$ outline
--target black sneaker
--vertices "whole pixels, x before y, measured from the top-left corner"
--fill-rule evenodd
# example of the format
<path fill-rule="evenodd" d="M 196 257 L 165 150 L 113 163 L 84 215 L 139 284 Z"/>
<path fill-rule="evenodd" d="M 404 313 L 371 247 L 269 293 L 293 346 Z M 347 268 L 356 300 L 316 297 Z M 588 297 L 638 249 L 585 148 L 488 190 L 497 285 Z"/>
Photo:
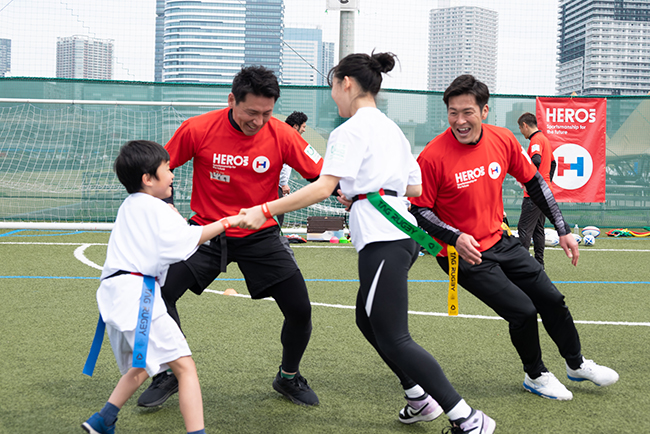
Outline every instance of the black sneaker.
<path fill-rule="evenodd" d="M 138 397 L 137 405 L 143 407 L 153 407 L 161 405 L 172 395 L 178 391 L 178 381 L 174 374 L 165 371 L 154 376 L 151 385 Z"/>
<path fill-rule="evenodd" d="M 318 397 L 308 385 L 307 380 L 297 372 L 293 379 L 286 379 L 281 376 L 281 371 L 280 369 L 273 382 L 273 388 L 278 392 L 285 396 L 294 403 L 300 405 L 310 406 L 319 404 Z"/>

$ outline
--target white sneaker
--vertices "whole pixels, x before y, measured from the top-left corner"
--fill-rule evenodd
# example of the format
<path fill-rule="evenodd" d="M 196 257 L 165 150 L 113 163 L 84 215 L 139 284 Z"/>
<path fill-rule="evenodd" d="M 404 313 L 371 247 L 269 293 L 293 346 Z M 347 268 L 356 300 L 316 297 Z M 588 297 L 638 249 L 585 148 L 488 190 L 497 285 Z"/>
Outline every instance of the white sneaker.
<path fill-rule="evenodd" d="M 523 384 L 526 390 L 543 397 L 551 399 L 562 400 L 571 400 L 573 396 L 571 392 L 550 372 L 543 372 L 539 378 L 531 379 L 527 373 L 526 375 Z"/>
<path fill-rule="evenodd" d="M 583 381 L 588 380 L 599 386 L 608 386 L 617 382 L 619 378 L 617 372 L 610 368 L 596 364 L 593 360 L 584 359 L 579 369 L 575 370 L 571 369 L 567 364 L 566 369 L 568 378 L 573 381 Z"/>
<path fill-rule="evenodd" d="M 418 399 L 411 399 L 407 398 L 407 404 L 399 413 L 399 418 L 400 422 L 407 424 L 415 423 L 421 421 L 433 421 L 443 413 L 443 408 L 428 394 L 424 394 L 426 395 Z"/>

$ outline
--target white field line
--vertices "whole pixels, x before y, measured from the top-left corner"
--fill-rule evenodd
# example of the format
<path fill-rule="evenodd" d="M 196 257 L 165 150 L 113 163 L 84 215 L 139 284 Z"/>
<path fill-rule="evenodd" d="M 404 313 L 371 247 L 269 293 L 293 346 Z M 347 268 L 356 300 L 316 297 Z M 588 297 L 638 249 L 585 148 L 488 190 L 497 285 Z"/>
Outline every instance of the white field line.
<path fill-rule="evenodd" d="M 74 256 L 81 262 L 95 269 L 102 270 L 102 266 L 99 265 L 86 258 L 84 254 L 86 249 L 91 246 L 105 246 L 108 244 L 102 243 L 58 243 L 4 242 L 0 242 L 0 244 L 16 244 L 59 245 L 74 245 L 79 246 L 74 252 Z M 626 322 L 604 321 L 590 321 L 574 320 L 575 323 L 580 324 L 603 325 L 640 326 L 645 326 L 650 327 L 650 323 L 646 322 Z M 459 314 L 457 318 L 473 319 L 496 320 L 504 320 L 500 317 L 496 316 L 474 315 Z M 355 309 L 355 306 L 346 305 L 311 302 L 311 306 L 316 306 L 343 309 Z M 409 314 L 414 315 L 445 317 L 449 317 L 447 313 L 433 312 L 408 311 Z M 206 292 L 223 295 L 224 292 L 205 288 L 204 292 Z M 228 295 L 243 298 L 250 298 L 250 295 L 240 294 Z M 601 249 L 604 251 L 628 251 L 628 250 L 610 249 Z M 317 246 L 303 246 L 305 247 L 320 248 Z M 263 299 L 273 301 L 272 297 Z M 328 246 L 325 248 L 331 248 L 335 246 Z M 588 249 L 592 251 L 598 249 Z M 640 251 L 638 250 L 630 250 L 631 251 Z M 540 318 L 537 322 L 541 322 Z M 650 250 L 643 250 L 647 252 Z"/>

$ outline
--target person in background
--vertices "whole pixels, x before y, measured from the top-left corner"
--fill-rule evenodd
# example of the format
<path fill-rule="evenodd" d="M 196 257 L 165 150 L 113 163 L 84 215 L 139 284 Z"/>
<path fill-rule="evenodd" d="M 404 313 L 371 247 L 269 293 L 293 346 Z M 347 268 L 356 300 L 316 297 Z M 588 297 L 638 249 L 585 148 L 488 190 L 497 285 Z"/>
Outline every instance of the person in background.
<path fill-rule="evenodd" d="M 308 116 L 302 112 L 294 111 L 285 120 L 285 122 L 297 131 L 301 135 L 306 131 L 306 123 L 308 119 Z M 280 198 L 286 195 L 290 194 L 291 188 L 290 190 L 289 182 L 292 170 L 290 166 L 285 163 L 280 174 L 278 195 Z M 282 227 L 284 220 L 284 213 L 276 216 L 279 226 Z"/>
<path fill-rule="evenodd" d="M 556 163 L 553 157 L 551 145 L 545 135 L 538 129 L 535 115 L 525 112 L 518 120 L 519 130 L 525 138 L 530 140 L 528 154 L 531 160 L 536 167 L 546 183 L 550 188 L 553 175 L 555 171 Z M 521 212 L 517 227 L 519 239 L 525 249 L 529 250 L 532 236 L 534 247 L 534 257 L 544 268 L 545 232 L 544 234 L 545 215 L 533 201 L 524 187 L 524 197 L 522 203 Z"/>

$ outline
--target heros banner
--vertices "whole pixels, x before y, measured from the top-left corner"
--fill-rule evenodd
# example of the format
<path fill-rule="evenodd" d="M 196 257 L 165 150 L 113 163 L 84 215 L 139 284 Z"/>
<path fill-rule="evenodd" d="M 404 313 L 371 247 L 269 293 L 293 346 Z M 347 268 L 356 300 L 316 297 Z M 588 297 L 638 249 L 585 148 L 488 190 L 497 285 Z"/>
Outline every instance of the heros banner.
<path fill-rule="evenodd" d="M 536 115 L 539 128 L 549 139 L 557 166 L 551 187 L 557 202 L 605 202 L 606 156 L 606 98 L 565 98 L 537 97 L 536 102 Z"/>

